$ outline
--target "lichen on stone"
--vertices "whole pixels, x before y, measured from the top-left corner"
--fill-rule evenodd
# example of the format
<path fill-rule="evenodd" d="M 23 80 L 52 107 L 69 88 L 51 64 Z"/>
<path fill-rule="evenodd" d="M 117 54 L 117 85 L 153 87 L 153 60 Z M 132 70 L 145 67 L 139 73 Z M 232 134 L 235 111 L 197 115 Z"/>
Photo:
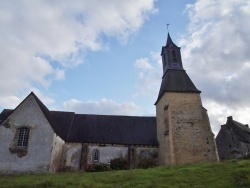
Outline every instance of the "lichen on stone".
<path fill-rule="evenodd" d="M 26 148 L 12 147 L 14 148 L 9 148 L 10 153 L 15 154 L 17 154 L 18 157 L 21 158 L 27 155 L 28 152 Z"/>

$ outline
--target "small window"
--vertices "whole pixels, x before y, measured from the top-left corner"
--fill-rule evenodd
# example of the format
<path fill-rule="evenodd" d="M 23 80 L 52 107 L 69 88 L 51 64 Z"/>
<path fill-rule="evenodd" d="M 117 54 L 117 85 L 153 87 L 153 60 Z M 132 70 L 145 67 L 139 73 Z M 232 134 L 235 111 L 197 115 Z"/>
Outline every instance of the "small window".
<path fill-rule="evenodd" d="M 164 53 L 162 57 L 163 67 L 167 66 L 166 65 L 166 61 Z"/>
<path fill-rule="evenodd" d="M 99 162 L 100 153 L 98 149 L 95 149 L 93 152 L 93 162 Z"/>
<path fill-rule="evenodd" d="M 30 129 L 28 128 L 22 128 L 18 129 L 18 135 L 17 146 L 20 147 L 27 147 L 28 145 L 29 135 Z"/>
<path fill-rule="evenodd" d="M 230 146 L 229 144 L 229 148 L 232 148 L 231 144 Z"/>
<path fill-rule="evenodd" d="M 206 143 L 209 144 L 209 140 L 210 139 L 206 138 Z"/>
<path fill-rule="evenodd" d="M 177 58 L 175 50 L 172 50 L 172 57 L 174 62 L 177 62 Z"/>

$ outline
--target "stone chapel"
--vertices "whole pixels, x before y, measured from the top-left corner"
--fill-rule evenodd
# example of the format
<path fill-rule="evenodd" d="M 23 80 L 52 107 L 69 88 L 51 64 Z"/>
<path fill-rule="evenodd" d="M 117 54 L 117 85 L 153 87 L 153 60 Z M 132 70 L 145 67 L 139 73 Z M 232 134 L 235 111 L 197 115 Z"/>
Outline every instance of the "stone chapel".
<path fill-rule="evenodd" d="M 0 115 L 0 173 L 27 172 L 53 172 L 63 170 L 85 170 L 89 165 L 97 163 L 109 163 L 111 159 L 122 157 L 128 160 L 131 168 L 135 167 L 142 158 L 152 158 L 158 161 L 159 165 L 171 165 L 204 162 L 214 161 L 218 161 L 218 155 L 213 133 L 212 133 L 206 109 L 202 105 L 200 94 L 202 92 L 197 89 L 183 68 L 181 56 L 180 48 L 174 44 L 168 33 L 166 45 L 162 47 L 161 57 L 162 55 L 163 72 L 162 81 L 158 97 L 155 103 L 156 107 L 156 117 L 125 116 L 107 115 L 77 114 L 74 112 L 54 111 L 50 111 L 32 91 L 15 109 L 4 109 Z"/>

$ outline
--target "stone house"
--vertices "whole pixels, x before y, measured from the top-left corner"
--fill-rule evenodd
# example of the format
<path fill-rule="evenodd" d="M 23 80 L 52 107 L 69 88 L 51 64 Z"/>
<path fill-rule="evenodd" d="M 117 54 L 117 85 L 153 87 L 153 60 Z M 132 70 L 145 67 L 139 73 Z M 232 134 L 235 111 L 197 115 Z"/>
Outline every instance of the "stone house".
<path fill-rule="evenodd" d="M 71 170 L 78 170 L 85 169 L 90 165 L 94 163 L 109 163 L 111 159 L 122 157 L 128 160 L 131 167 L 135 167 L 142 158 L 152 158 L 158 161 L 160 165 L 168 165 L 192 163 L 212 161 L 218 161 L 218 157 L 217 150 L 206 110 L 202 105 L 200 96 L 200 92 L 195 86 L 183 68 L 182 63 L 180 49 L 173 42 L 169 34 L 168 34 L 166 46 L 162 47 L 162 52 L 163 74 L 161 86 L 156 103 L 156 117 L 122 116 L 103 115 L 77 114 L 73 112 L 51 111 L 44 105 L 36 95 L 32 92 L 13 110 L 4 109 L 0 115 L 0 151 L 1 155 L 0 160 L 0 173 L 17 172 L 41 172 L 56 171 L 64 169 Z"/>
<path fill-rule="evenodd" d="M 239 122 L 234 120 L 232 116 L 228 116 L 226 124 L 222 125 L 220 130 L 216 138 L 216 143 L 218 148 L 218 152 L 220 160 L 230 159 L 235 158 L 243 158 L 250 154 L 250 130 L 247 124 L 243 124 Z"/>

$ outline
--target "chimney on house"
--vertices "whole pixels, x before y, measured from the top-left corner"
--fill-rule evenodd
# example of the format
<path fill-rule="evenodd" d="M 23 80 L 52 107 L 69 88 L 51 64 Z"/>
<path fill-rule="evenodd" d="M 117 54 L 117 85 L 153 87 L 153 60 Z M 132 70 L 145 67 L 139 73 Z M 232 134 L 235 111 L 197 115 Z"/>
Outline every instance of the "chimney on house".
<path fill-rule="evenodd" d="M 229 121 L 232 121 L 234 119 L 232 118 L 234 117 L 231 116 L 227 117 L 228 122 Z"/>
<path fill-rule="evenodd" d="M 245 124 L 246 127 L 249 127 L 248 124 Z"/>

